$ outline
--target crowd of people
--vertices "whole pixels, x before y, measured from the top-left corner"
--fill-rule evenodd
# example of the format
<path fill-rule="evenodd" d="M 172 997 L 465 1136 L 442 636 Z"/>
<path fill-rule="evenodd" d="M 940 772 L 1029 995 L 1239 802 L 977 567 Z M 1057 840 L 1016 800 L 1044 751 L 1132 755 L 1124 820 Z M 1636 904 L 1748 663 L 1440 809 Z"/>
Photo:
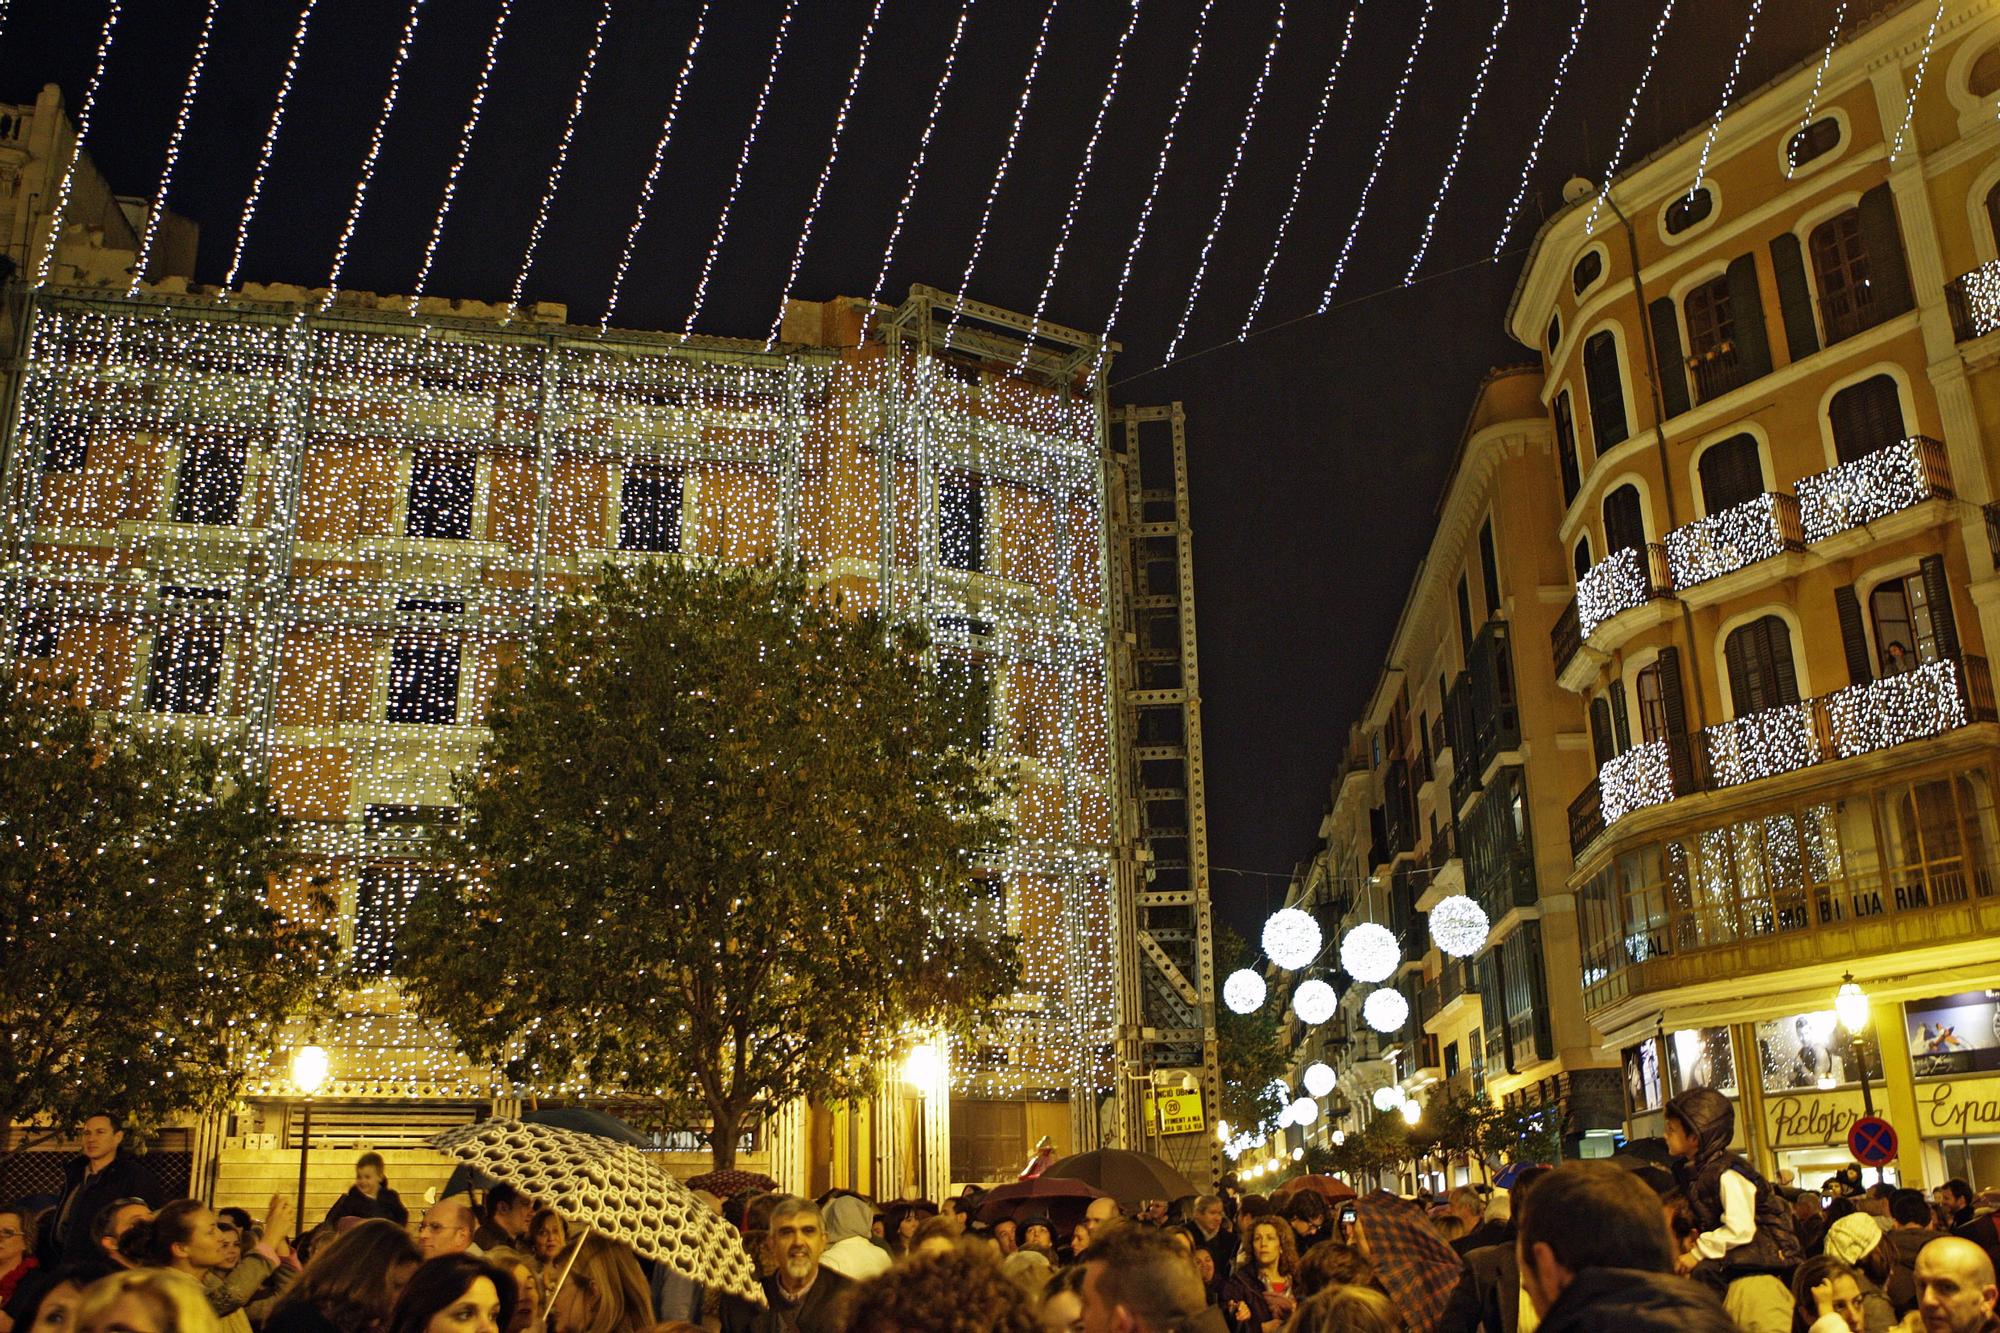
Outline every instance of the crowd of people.
<path fill-rule="evenodd" d="M 733 1227 L 760 1276 L 762 1303 L 710 1289 L 503 1184 L 434 1201 L 414 1220 L 373 1152 L 359 1158 L 354 1185 L 317 1224 L 299 1228 L 285 1199 L 273 1199 L 263 1217 L 165 1197 L 141 1160 L 121 1152 L 123 1131 L 115 1117 L 93 1116 L 54 1208 L 0 1207 L 0 1333 L 920 1333 L 1579 1333 L 1583 1330 L 1692 1333 L 2000 1333 L 1994 1254 L 2000 1250 L 2000 1213 L 1953 1180 L 1932 1196 L 1837 1178 L 1823 1194 L 1768 1181 L 1729 1148 L 1732 1108 L 1698 1089 L 1668 1107 L 1670 1169 L 1593 1161 L 1523 1169 L 1506 1189 L 1463 1186 L 1438 1199 L 1377 1192 L 1335 1202 L 1309 1188 L 1274 1197 L 1242 1192 L 1227 1176 L 1216 1194 L 1131 1204 L 1097 1197 L 1077 1214 L 991 1200 L 976 1186 L 942 1201 L 877 1201 L 840 1189 L 814 1199 L 754 1190 L 702 1200 Z"/>

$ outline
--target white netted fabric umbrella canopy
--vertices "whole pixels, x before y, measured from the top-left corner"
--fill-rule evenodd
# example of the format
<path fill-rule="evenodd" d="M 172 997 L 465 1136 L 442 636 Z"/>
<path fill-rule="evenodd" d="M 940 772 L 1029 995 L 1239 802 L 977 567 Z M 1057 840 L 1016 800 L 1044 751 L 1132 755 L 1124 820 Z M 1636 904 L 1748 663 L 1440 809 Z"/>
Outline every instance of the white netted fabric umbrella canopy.
<path fill-rule="evenodd" d="M 638 1256 L 660 1262 L 699 1284 L 765 1304 L 757 1272 L 735 1229 L 708 1207 L 677 1179 L 629 1144 L 540 1124 L 500 1119 L 457 1128 L 433 1137 L 431 1144 L 498 1181 L 508 1183 L 565 1218 L 631 1248 Z"/>

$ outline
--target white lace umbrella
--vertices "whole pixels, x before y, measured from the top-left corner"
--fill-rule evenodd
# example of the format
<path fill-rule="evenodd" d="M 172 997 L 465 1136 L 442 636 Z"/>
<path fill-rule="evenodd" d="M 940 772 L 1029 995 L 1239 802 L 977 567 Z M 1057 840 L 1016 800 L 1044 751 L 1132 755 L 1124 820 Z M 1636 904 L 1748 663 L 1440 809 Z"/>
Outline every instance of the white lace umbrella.
<path fill-rule="evenodd" d="M 506 1182 L 570 1220 L 629 1247 L 638 1255 L 664 1264 L 697 1283 L 765 1304 L 757 1272 L 736 1231 L 668 1172 L 628 1144 L 540 1124 L 500 1119 L 454 1129 L 433 1137 L 430 1143 L 496 1180 Z"/>

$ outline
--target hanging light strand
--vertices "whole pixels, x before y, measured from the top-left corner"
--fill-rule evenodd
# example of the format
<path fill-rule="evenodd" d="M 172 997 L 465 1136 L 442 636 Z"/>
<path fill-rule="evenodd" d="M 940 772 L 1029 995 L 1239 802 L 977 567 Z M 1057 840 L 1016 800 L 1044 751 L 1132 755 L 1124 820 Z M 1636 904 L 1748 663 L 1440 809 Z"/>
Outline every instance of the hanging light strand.
<path fill-rule="evenodd" d="M 1605 167 L 1601 186 L 1586 221 L 1586 235 L 1594 235 L 1596 221 L 1608 197 L 1614 173 L 1625 152 L 1642 100 L 1656 65 L 1663 35 L 1675 8 L 1676 0 L 1666 0 L 1652 31 L 1647 59 L 1629 104 L 1612 154 Z"/>
<path fill-rule="evenodd" d="M 665 155 L 671 141 L 700 46 L 704 38 L 713 0 L 703 0 L 684 57 L 641 190 L 634 217 L 629 227 L 600 325 L 600 332 L 607 332 L 621 296 L 623 287 L 662 172 Z"/>
<path fill-rule="evenodd" d="M 1130 0 L 1128 20 L 1119 37 L 1113 63 L 1069 197 L 1061 230 L 1015 368 L 1016 375 L 1025 368 L 1065 255 L 1092 169 L 1106 119 L 1122 77 L 1128 45 L 1139 20 L 1143 0 Z"/>
<path fill-rule="evenodd" d="M 482 115 L 513 0 L 499 0 L 494 23 L 486 46 L 482 65 L 443 190 L 440 202 L 408 304 L 409 313 L 415 314 L 431 274 L 445 225 L 456 196 L 457 187 Z"/>
<path fill-rule="evenodd" d="M 1225 220 L 1250 139 L 1259 115 L 1262 99 L 1276 55 L 1282 40 L 1286 18 L 1285 0 L 1279 0 L 1272 34 L 1267 44 L 1257 80 L 1237 138 L 1231 163 L 1224 179 L 1179 322 L 1162 359 L 1163 363 L 1172 361 L 1186 333 L 1202 287 L 1215 243 Z"/>
<path fill-rule="evenodd" d="M 228 269 L 222 285 L 226 289 L 234 289 L 240 271 L 251 224 L 254 219 L 282 125 L 286 106 L 295 80 L 317 0 L 304 0 L 294 32 L 287 60 L 250 188 L 246 198 Z"/>
<path fill-rule="evenodd" d="M 89 130 L 99 89 L 122 13 L 122 0 L 109 0 L 106 17 L 101 32 L 92 73 L 76 118 L 76 129 L 70 152 L 58 185 L 56 201 L 50 217 L 48 236 L 38 263 L 35 283 L 37 287 L 45 285 L 49 279 L 75 183 L 75 174 Z"/>
<path fill-rule="evenodd" d="M 526 284 L 536 258 L 556 198 L 559 192 L 579 121 L 593 80 L 615 0 L 604 0 L 569 109 L 555 160 L 538 205 L 537 211 L 509 300 L 510 313 L 517 310 L 523 302 Z"/>
<path fill-rule="evenodd" d="M 420 21 L 425 0 L 411 0 L 390 73 L 389 82 L 355 189 L 348 215 L 337 245 L 327 284 L 327 291 L 321 303 L 321 310 L 330 308 L 338 292 L 340 279 L 359 220 L 400 91 L 402 77 Z"/>
<path fill-rule="evenodd" d="M 1185 111 L 1203 51 L 1207 24 L 1217 0 L 1205 0 L 1197 21 L 1189 56 L 1155 164 L 1152 179 L 1126 256 L 1100 341 L 1093 375 L 1101 368 L 1139 253 L 1145 241 L 1149 222 L 1163 183 L 1182 117 Z"/>
<path fill-rule="evenodd" d="M 891 230 L 870 296 L 870 311 L 879 304 L 891 263 L 919 183 L 947 89 L 953 77 L 960 46 L 975 0 L 962 0 L 957 19 L 947 51 L 942 73 L 934 89 L 925 126 L 906 177 L 905 189 L 898 204 Z M 864 320 L 860 340 L 866 341 L 868 323 Z"/>
<path fill-rule="evenodd" d="M 683 329 L 683 337 L 690 336 L 705 302 L 707 287 L 720 253 L 726 242 L 734 205 L 740 193 L 757 136 L 781 62 L 786 39 L 797 8 L 798 0 L 786 0 L 771 51 L 766 73 L 719 218 L 716 231 L 704 259 L 697 283 L 691 308 Z"/>
<path fill-rule="evenodd" d="M 1436 0 L 1425 0 L 1419 19 L 1418 29 L 1410 47 L 1390 108 L 1379 132 L 1369 175 L 1364 183 L 1356 210 L 1347 231 L 1331 277 L 1321 297 L 1316 313 L 1323 314 L 1330 308 L 1334 294 L 1341 281 L 1367 210 L 1372 190 L 1378 179 L 1394 129 L 1407 98 L 1415 66 L 1424 46 Z"/>
<path fill-rule="evenodd" d="M 1893 166 L 1902 151 L 1905 140 L 1910 134 L 1916 104 L 1934 48 L 1935 37 L 1946 8 L 1946 0 L 1940 0 L 1926 31 L 1922 51 L 1907 94 L 1905 112 L 1889 152 L 1889 162 Z"/>
<path fill-rule="evenodd" d="M 1500 233 L 1493 247 L 1492 257 L 1496 259 L 1504 252 L 1523 203 L 1545 142 L 1553 114 L 1560 99 L 1567 73 L 1578 49 L 1587 22 L 1590 0 L 1579 0 L 1578 12 L 1571 25 L 1567 44 L 1556 68 L 1549 99 L 1542 114 L 1516 189 L 1505 215 Z"/>
<path fill-rule="evenodd" d="M 1467 145 L 1470 129 L 1477 116 L 1486 85 L 1510 11 L 1508 0 L 1500 0 L 1500 8 L 1479 65 L 1467 107 L 1458 127 L 1457 136 L 1443 176 L 1427 216 L 1418 246 L 1406 270 L 1403 280 L 1405 287 L 1412 284 L 1434 238 L 1438 219 Z"/>
<path fill-rule="evenodd" d="M 875 0 L 861 37 L 856 55 L 835 120 L 827 157 L 820 170 L 806 214 L 803 220 L 775 314 L 765 342 L 765 350 L 769 351 L 778 338 L 788 300 L 799 274 L 828 183 L 836 165 L 858 85 L 866 66 L 885 0 Z"/>
<path fill-rule="evenodd" d="M 1828 72 L 1848 6 L 1848 0 L 1837 0 L 1834 17 L 1829 29 L 1827 43 L 1821 60 L 1815 70 L 1814 80 L 1800 124 L 1799 133 L 1803 133 L 1811 124 L 1817 111 Z M 1797 169 L 1789 151 L 1786 155 L 1786 178 L 1791 179 Z"/>
<path fill-rule="evenodd" d="M 1365 0 L 1357 0 L 1347 17 L 1341 44 L 1331 65 L 1299 165 L 1295 172 L 1288 203 L 1280 219 L 1271 252 L 1264 266 L 1255 295 L 1238 333 L 1238 342 L 1244 341 L 1267 295 L 1269 282 L 1302 195 L 1304 183 L 1317 151 L 1334 94 L 1350 49 L 1359 13 Z"/>
<path fill-rule="evenodd" d="M 945 340 L 949 347 L 961 316 L 966 294 L 981 256 L 995 206 L 1011 165 L 1047 44 L 1052 22 L 1061 0 L 1051 0 L 1043 14 L 1031 60 L 1012 119 L 1006 144 L 988 191 L 970 255 L 957 287 Z"/>
<path fill-rule="evenodd" d="M 1745 57 L 1753 40 L 1764 0 L 1752 0 L 1745 29 L 1736 47 L 1732 64 L 1720 99 L 1710 122 L 1698 159 L 1696 177 L 1686 197 L 1691 202 L 1701 190 L 1709 161 L 1724 115 L 1733 99 Z"/>
<path fill-rule="evenodd" d="M 173 177 L 204 70 L 220 0 L 207 0 L 203 21 L 169 141 L 160 180 L 148 214 L 139 252 L 128 284 L 127 297 L 135 296 L 144 280 L 157 239 L 161 215 L 165 212 Z"/>

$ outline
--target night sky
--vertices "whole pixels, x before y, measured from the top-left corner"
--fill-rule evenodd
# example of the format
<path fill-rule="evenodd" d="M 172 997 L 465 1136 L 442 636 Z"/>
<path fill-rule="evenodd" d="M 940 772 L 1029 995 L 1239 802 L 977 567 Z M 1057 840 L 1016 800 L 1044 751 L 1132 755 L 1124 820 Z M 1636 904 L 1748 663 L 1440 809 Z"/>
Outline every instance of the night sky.
<path fill-rule="evenodd" d="M 1292 0 L 1262 109 L 1179 361 L 1162 370 L 1277 15 L 1279 0 L 1217 0 L 1184 125 L 1117 330 L 1114 402 L 1185 401 L 1190 418 L 1197 596 L 1216 902 L 1240 929 L 1274 905 L 1286 870 L 1310 848 L 1348 723 L 1372 687 L 1399 605 L 1430 534 L 1436 495 L 1482 372 L 1533 358 L 1500 328 L 1523 250 L 1570 175 L 1602 176 L 1659 14 L 1654 0 L 1596 0 L 1508 255 L 1488 261 L 1577 11 L 1574 0 L 1513 0 L 1485 96 L 1417 285 L 1402 285 L 1502 0 L 1441 0 L 1332 311 L 1312 316 L 1341 250 L 1419 19 L 1419 0 L 1363 0 L 1326 133 L 1253 337 L 1237 342 L 1349 11 L 1347 0 Z M 408 8 L 401 0 L 320 0 L 245 264 L 245 280 L 324 284 Z M 598 320 L 698 7 L 697 0 L 615 0 L 602 56 L 527 297 L 566 302 L 574 321 Z M 503 300 L 512 286 L 601 5 L 595 0 L 516 0 L 490 97 L 428 291 Z M 770 323 L 871 4 L 864 0 L 802 0 L 698 331 L 760 338 Z M 642 328 L 682 326 L 766 67 L 784 0 L 717 0 L 617 323 Z M 888 0 L 796 291 L 811 299 L 869 292 L 958 12 L 957 0 Z M 1021 311 L 1034 309 L 1129 6 L 1116 0 L 1057 0 L 1042 70 L 969 295 Z M 498 0 L 428 0 L 343 286 L 399 294 L 413 285 Z M 978 0 L 886 296 L 896 300 L 916 281 L 952 289 L 963 271 L 1044 13 L 1046 0 Z M 1103 327 L 1194 34 L 1200 0 L 1141 0 L 1139 23 L 1047 317 L 1092 331 Z M 299 8 L 296 0 L 225 0 L 169 203 L 201 224 L 200 279 L 223 276 Z M 87 147 L 121 194 L 153 193 L 205 6 L 200 0 L 128 0 Z M 1679 0 L 1624 161 L 1628 164 L 1709 118 L 1720 96 L 1752 0 Z M 13 0 L 0 41 L 0 97 L 28 102 L 46 81 L 79 104 L 105 11 L 101 0 Z M 1747 91 L 1820 51 L 1834 0 L 1766 3 L 1739 87 Z"/>

